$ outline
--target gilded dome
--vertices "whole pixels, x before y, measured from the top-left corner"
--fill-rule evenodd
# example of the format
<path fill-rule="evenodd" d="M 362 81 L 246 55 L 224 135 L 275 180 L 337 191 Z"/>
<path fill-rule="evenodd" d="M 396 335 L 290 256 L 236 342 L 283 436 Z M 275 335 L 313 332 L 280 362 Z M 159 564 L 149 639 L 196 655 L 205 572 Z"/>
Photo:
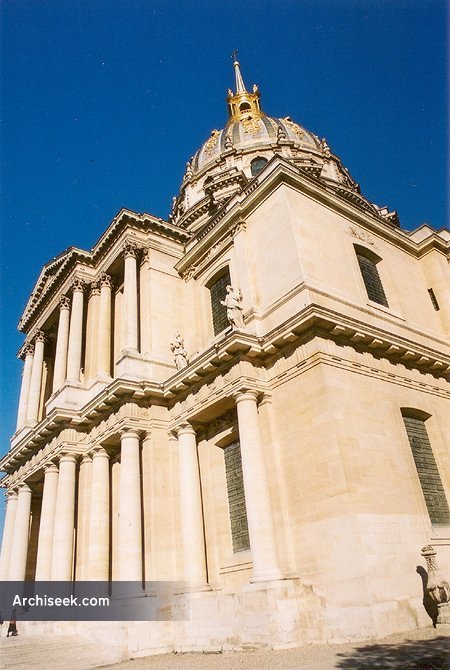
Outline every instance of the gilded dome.
<path fill-rule="evenodd" d="M 255 84 L 251 92 L 246 91 L 240 70 L 239 62 L 235 58 L 234 63 L 236 83 L 236 93 L 229 90 L 227 98 L 229 119 L 223 130 L 214 130 L 187 164 L 179 195 L 174 197 L 170 217 L 172 222 L 183 227 L 196 229 L 223 204 L 255 177 L 274 156 L 280 156 L 313 175 L 330 183 L 341 184 L 350 189 L 357 189 L 357 186 L 338 158 L 331 151 L 327 143 L 288 117 L 278 118 L 268 116 L 261 110 L 259 89 Z"/>

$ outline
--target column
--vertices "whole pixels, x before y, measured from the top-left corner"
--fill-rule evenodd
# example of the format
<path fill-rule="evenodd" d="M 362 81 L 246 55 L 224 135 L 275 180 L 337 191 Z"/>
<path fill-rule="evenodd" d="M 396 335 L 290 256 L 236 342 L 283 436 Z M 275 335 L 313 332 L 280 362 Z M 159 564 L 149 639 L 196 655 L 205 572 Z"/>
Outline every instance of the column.
<path fill-rule="evenodd" d="M 141 505 L 140 456 L 139 433 L 130 430 L 122 433 L 121 438 L 120 489 L 119 514 L 118 563 L 118 581 L 134 581 L 138 582 L 142 580 L 142 538 Z"/>
<path fill-rule="evenodd" d="M 64 295 L 60 298 L 59 307 L 60 311 L 59 316 L 54 370 L 52 391 L 55 392 L 62 387 L 66 378 L 69 334 L 70 314 L 70 298 Z"/>
<path fill-rule="evenodd" d="M 44 331 L 37 331 L 35 338 L 35 349 L 31 374 L 27 411 L 27 423 L 36 424 L 38 420 L 38 415 L 40 402 L 42 381 L 44 356 L 45 336 Z"/>
<path fill-rule="evenodd" d="M 30 386 L 34 355 L 34 344 L 28 344 L 24 349 L 25 359 L 23 371 L 21 388 L 18 411 L 17 426 L 17 430 L 21 429 L 25 425 L 26 421 Z"/>
<path fill-rule="evenodd" d="M 14 526 L 17 504 L 18 496 L 15 491 L 10 491 L 6 493 L 7 498 L 6 509 L 1 550 L 0 559 L 0 581 L 8 581 L 9 572 L 10 558 L 12 546 L 14 530 Z"/>
<path fill-rule="evenodd" d="M 105 449 L 100 447 L 94 450 L 92 458 L 92 482 L 93 488 L 91 494 L 92 504 L 90 510 L 89 549 L 89 580 L 94 581 L 109 581 L 110 536 L 109 509 L 109 456 Z"/>
<path fill-rule="evenodd" d="M 25 578 L 27 559 L 30 527 L 30 517 L 32 490 L 24 483 L 19 489 L 16 509 L 12 544 L 9 565 L 9 581 L 23 581 Z"/>
<path fill-rule="evenodd" d="M 137 283 L 137 260 L 138 249 L 134 243 L 127 243 L 124 248 L 124 312 L 123 316 L 124 320 L 124 335 L 123 350 L 137 353 L 138 347 L 138 306 Z"/>
<path fill-rule="evenodd" d="M 99 281 L 101 289 L 100 297 L 99 318 L 97 340 L 97 367 L 96 371 L 97 375 L 106 380 L 110 380 L 111 368 L 111 324 L 112 316 L 111 307 L 112 279 L 107 273 L 101 273 Z"/>
<path fill-rule="evenodd" d="M 237 408 L 242 466 L 248 525 L 253 568 L 252 582 L 282 579 L 283 577 L 278 565 L 269 489 L 259 425 L 257 406 L 257 393 L 252 391 L 238 393 L 235 397 Z"/>
<path fill-rule="evenodd" d="M 85 286 L 84 281 L 80 279 L 76 279 L 72 286 L 73 292 L 72 305 L 72 309 L 70 321 L 67 366 L 67 380 L 73 383 L 80 382 L 80 374 L 82 347 L 83 326 L 84 304 L 84 290 Z"/>
<path fill-rule="evenodd" d="M 189 581 L 192 590 L 207 587 L 205 547 L 199 465 L 198 459 L 195 430 L 188 424 L 178 429 L 177 434 L 179 442 L 179 470 L 181 517 L 181 531 L 183 551 L 184 573 L 184 579 Z"/>
<path fill-rule="evenodd" d="M 89 292 L 86 321 L 85 351 L 84 366 L 84 378 L 86 381 L 95 377 L 97 372 L 97 352 L 98 330 L 100 295 L 101 290 L 99 282 L 91 282 L 89 285 Z"/>
<path fill-rule="evenodd" d="M 45 466 L 44 483 L 39 531 L 35 578 L 36 581 L 49 581 L 51 577 L 51 568 L 53 544 L 53 535 L 58 482 L 58 467 L 52 463 Z"/>
<path fill-rule="evenodd" d="M 78 581 L 87 581 L 89 574 L 89 539 L 90 527 L 91 499 L 96 500 L 92 489 L 92 458 L 90 454 L 84 454 L 80 464 L 78 481 L 77 502 L 77 530 L 75 579 Z"/>
<path fill-rule="evenodd" d="M 151 315 L 150 302 L 151 304 L 150 273 L 150 250 L 147 246 L 143 251 L 141 259 L 140 272 L 140 295 L 140 349 L 141 353 L 149 355 L 152 350 L 152 340 L 151 336 L 152 332 Z"/>
<path fill-rule="evenodd" d="M 59 461 L 59 476 L 58 481 L 54 527 L 52 556 L 51 581 L 68 581 L 72 580 L 73 556 L 74 526 L 75 496 L 76 462 L 76 458 L 73 454 L 62 455 Z"/>

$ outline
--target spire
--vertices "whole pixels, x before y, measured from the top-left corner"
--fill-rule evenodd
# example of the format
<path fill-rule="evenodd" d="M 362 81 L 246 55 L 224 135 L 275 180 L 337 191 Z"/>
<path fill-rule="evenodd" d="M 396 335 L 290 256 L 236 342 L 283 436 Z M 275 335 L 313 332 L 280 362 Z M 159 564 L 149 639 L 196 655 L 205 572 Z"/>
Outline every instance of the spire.
<path fill-rule="evenodd" d="M 245 85 L 242 76 L 240 69 L 240 64 L 237 58 L 237 50 L 234 50 L 232 55 L 235 72 L 236 88 L 236 94 L 242 93 L 246 93 Z"/>
<path fill-rule="evenodd" d="M 260 107 L 258 86 L 254 85 L 251 93 L 247 92 L 240 69 L 240 64 L 237 58 L 237 50 L 234 50 L 232 55 L 236 84 L 236 92 L 229 90 L 227 99 L 230 119 L 234 121 L 240 121 L 244 119 L 259 118 L 264 115 Z"/>

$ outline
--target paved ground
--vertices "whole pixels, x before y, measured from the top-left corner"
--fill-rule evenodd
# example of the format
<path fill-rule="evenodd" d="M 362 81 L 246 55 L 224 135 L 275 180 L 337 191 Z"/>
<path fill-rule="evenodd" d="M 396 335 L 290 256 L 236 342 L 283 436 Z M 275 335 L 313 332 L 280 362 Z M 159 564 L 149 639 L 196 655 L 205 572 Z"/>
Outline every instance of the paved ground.
<path fill-rule="evenodd" d="M 341 645 L 307 645 L 296 649 L 275 651 L 261 650 L 215 654 L 171 654 L 131 660 L 123 663 L 114 663 L 118 653 L 111 649 L 105 649 L 104 645 L 88 642 L 77 636 L 59 636 L 27 635 L 11 638 L 0 637 L 0 670 L 91 670 L 95 669 L 110 670 L 337 670 L 375 670 L 379 668 L 394 670 L 450 670 L 450 625 L 436 629 L 428 628 L 401 635 L 390 636 L 377 643 L 365 642 Z"/>
<path fill-rule="evenodd" d="M 399 670 L 450 670 L 450 626 L 444 626 L 448 630 L 428 628 L 406 634 L 391 636 L 378 643 L 365 643 L 337 645 L 309 645 L 295 649 L 275 651 L 262 651 L 230 652 L 219 654 L 174 654 L 138 659 L 102 668 L 102 670 L 330 670 L 334 669 L 351 670 L 374 670 L 378 668 L 385 668 Z"/>

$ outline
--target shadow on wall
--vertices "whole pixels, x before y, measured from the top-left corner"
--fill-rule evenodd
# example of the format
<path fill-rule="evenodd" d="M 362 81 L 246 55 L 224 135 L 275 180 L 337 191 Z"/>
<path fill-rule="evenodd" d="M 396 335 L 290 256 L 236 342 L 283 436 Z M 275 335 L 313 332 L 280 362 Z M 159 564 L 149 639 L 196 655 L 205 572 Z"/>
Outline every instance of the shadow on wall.
<path fill-rule="evenodd" d="M 417 566 L 416 571 L 420 576 L 422 580 L 423 598 L 423 605 L 427 613 L 431 619 L 434 627 L 436 627 L 437 620 L 438 614 L 438 608 L 437 604 L 430 596 L 427 591 L 428 575 L 427 571 L 421 566 Z"/>
<path fill-rule="evenodd" d="M 398 645 L 386 644 L 380 644 L 360 647 L 349 653 L 337 655 L 335 668 L 351 670 L 373 670 L 377 668 L 401 670 L 448 670 L 450 666 L 450 638 L 442 636 L 431 640 L 409 641 Z"/>

